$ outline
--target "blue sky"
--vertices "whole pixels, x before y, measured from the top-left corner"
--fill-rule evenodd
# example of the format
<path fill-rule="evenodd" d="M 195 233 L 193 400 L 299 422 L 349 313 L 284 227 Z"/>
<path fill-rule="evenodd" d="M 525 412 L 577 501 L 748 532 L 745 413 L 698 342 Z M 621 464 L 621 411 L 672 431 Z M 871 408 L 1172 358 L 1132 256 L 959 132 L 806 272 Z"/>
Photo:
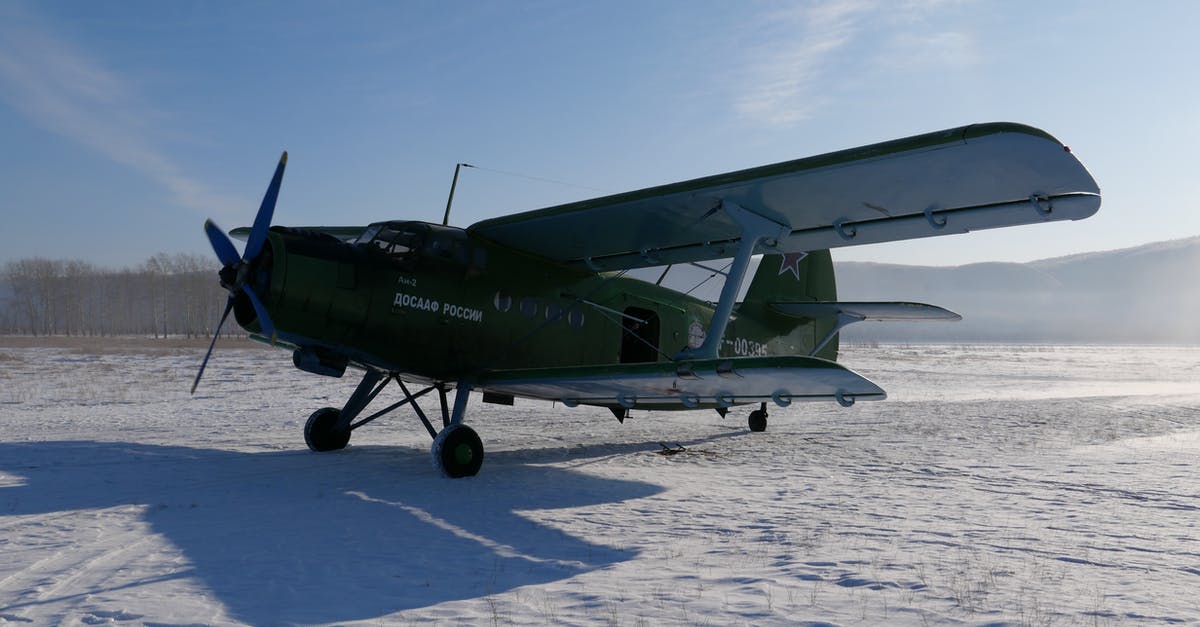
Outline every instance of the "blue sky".
<path fill-rule="evenodd" d="M 0 11 L 0 262 L 30 256 L 78 258 L 113 267 L 137 264 L 158 251 L 211 254 L 201 228 L 206 216 L 229 228 L 251 222 L 281 149 L 291 156 L 275 219 L 280 224 L 363 224 L 383 219 L 440 220 L 455 162 L 465 161 L 489 168 L 463 171 L 451 222 L 464 226 L 483 218 L 816 154 L 974 122 L 1010 120 L 1041 127 L 1066 142 L 1097 178 L 1105 200 L 1091 220 L 839 250 L 834 259 L 946 265 L 989 260 L 1022 261 L 1200 234 L 1192 181 L 1200 135 L 1200 44 L 1194 34 L 1200 15 L 1196 2 L 974 2 L 969 0 L 796 2 L 273 2 L 4 2 Z"/>

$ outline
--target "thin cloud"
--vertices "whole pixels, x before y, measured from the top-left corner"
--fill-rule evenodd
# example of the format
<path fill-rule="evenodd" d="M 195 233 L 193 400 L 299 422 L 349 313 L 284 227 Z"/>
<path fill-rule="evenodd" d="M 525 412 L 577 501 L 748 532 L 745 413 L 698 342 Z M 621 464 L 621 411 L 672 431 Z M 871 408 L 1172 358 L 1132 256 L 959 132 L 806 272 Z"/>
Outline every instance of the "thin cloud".
<path fill-rule="evenodd" d="M 829 105 L 839 90 L 848 88 L 872 72 L 893 72 L 898 69 L 925 70 L 936 67 L 962 69 L 979 62 L 973 38 L 964 31 L 936 28 L 932 23 L 971 3 L 964 0 L 912 0 L 898 5 L 871 0 L 838 0 L 771 11 L 745 31 L 743 39 L 758 42 L 748 47 L 737 88 L 735 108 L 743 117 L 767 127 L 789 127 L 810 118 Z"/>
<path fill-rule="evenodd" d="M 941 69 L 964 69 L 978 64 L 979 58 L 975 41 L 970 35 L 964 32 L 937 32 L 935 33 L 903 33 L 893 38 L 878 63 L 881 68 L 887 71 L 901 69 L 910 71 L 917 70 L 931 71 Z"/>
<path fill-rule="evenodd" d="M 9 4 L 0 22 L 0 96 L 33 123 L 77 142 L 152 179 L 169 191 L 180 205 L 209 212 L 241 203 L 214 195 L 202 184 L 184 175 L 163 149 L 154 144 L 153 118 L 159 117 L 153 108 L 140 101 L 134 88 L 84 51 L 54 35 L 33 16 Z"/>
<path fill-rule="evenodd" d="M 750 49 L 754 63 L 745 70 L 746 81 L 736 105 L 737 110 L 744 116 L 770 126 L 790 126 L 811 116 L 826 101 L 818 87 L 825 79 L 831 57 L 852 43 L 860 30 L 862 21 L 876 7 L 874 2 L 863 0 L 845 0 L 838 2 L 792 8 L 771 12 L 755 30 L 763 37 L 763 43 Z"/>

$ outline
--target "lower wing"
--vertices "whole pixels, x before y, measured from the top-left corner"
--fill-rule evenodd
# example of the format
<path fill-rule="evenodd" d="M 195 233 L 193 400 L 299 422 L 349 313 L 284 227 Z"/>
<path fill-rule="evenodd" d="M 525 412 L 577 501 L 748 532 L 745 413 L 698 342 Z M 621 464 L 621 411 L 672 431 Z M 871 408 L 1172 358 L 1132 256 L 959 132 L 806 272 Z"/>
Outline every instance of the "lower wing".
<path fill-rule="evenodd" d="M 883 400 L 887 394 L 872 382 L 838 363 L 812 357 L 796 356 L 766 356 L 707 360 L 494 371 L 486 373 L 476 381 L 477 389 L 499 394 L 558 401 L 568 406 L 583 404 L 631 409 L 678 409 L 721 408 L 747 403 L 773 402 L 783 407 L 794 401 L 835 400 L 847 407 L 857 400 Z"/>

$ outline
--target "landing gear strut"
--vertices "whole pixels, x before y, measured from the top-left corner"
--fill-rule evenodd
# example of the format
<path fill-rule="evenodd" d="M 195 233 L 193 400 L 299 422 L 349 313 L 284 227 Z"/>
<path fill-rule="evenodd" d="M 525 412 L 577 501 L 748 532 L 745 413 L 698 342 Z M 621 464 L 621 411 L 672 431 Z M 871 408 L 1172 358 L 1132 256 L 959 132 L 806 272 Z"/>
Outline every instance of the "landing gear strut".
<path fill-rule="evenodd" d="M 462 423 L 471 386 L 468 382 L 458 382 L 452 412 L 447 401 L 447 387 L 439 382 L 412 394 L 396 374 L 368 370 L 343 409 L 328 407 L 317 410 L 311 415 L 304 428 L 305 443 L 314 452 L 324 452 L 346 448 L 353 430 L 409 403 L 434 441 L 432 448 L 434 466 L 445 476 L 455 478 L 476 475 L 485 457 L 482 441 L 474 430 Z M 355 421 L 362 412 L 391 381 L 395 381 L 401 389 L 405 398 L 363 419 Z M 439 433 L 417 403 L 417 399 L 433 391 L 438 391 L 442 416 L 442 428 Z"/>
<path fill-rule="evenodd" d="M 765 402 L 762 402 L 758 410 L 754 410 L 749 414 L 748 423 L 750 431 L 755 432 L 762 432 L 766 430 L 768 414 Z"/>

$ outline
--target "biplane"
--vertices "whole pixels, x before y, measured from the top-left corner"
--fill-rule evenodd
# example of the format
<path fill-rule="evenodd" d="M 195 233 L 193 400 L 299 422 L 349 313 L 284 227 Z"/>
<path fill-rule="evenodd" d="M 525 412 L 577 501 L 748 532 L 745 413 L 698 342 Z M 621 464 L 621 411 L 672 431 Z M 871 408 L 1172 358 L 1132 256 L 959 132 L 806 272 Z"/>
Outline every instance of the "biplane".
<path fill-rule="evenodd" d="M 1090 217 L 1101 206 L 1098 184 L 1066 146 L 1044 131 L 1010 122 L 975 125 L 480 221 L 466 228 L 411 220 L 387 221 L 357 227 L 288 227 L 271 225 L 287 155 L 283 153 L 252 226 L 230 232 L 246 241 L 242 254 L 210 219 L 203 227 L 220 262 L 219 281 L 230 295 L 193 385 L 194 393 L 230 312 L 251 338 L 292 351 L 294 367 L 318 375 L 341 377 L 352 370 L 361 381 L 342 407 L 317 408 L 304 427 L 304 440 L 314 452 L 345 448 L 353 431 L 400 407 L 409 406 L 431 436 L 434 465 L 449 478 L 476 475 L 485 457 L 481 437 L 464 422 L 470 392 L 481 393 L 483 403 L 512 404 L 517 397 L 608 408 L 622 422 L 633 410 L 714 410 L 723 416 L 731 407 L 756 406 L 747 416 L 750 431 L 766 430 L 769 405 L 784 407 L 799 401 L 831 401 L 846 406 L 887 396 L 879 386 L 836 362 L 840 329 L 862 320 L 955 320 L 957 313 L 917 302 L 839 302 L 829 249 L 1011 226 Z M 708 302 L 630 275 L 630 271 L 693 264 L 726 275 L 718 301 Z M 369 414 L 367 409 L 392 382 L 400 390 L 399 400 Z M 436 426 L 417 401 L 435 393 L 442 418 Z M 731 260 L 724 269 L 712 267 L 716 260 Z M 745 285 L 756 257 L 758 268 Z"/>

